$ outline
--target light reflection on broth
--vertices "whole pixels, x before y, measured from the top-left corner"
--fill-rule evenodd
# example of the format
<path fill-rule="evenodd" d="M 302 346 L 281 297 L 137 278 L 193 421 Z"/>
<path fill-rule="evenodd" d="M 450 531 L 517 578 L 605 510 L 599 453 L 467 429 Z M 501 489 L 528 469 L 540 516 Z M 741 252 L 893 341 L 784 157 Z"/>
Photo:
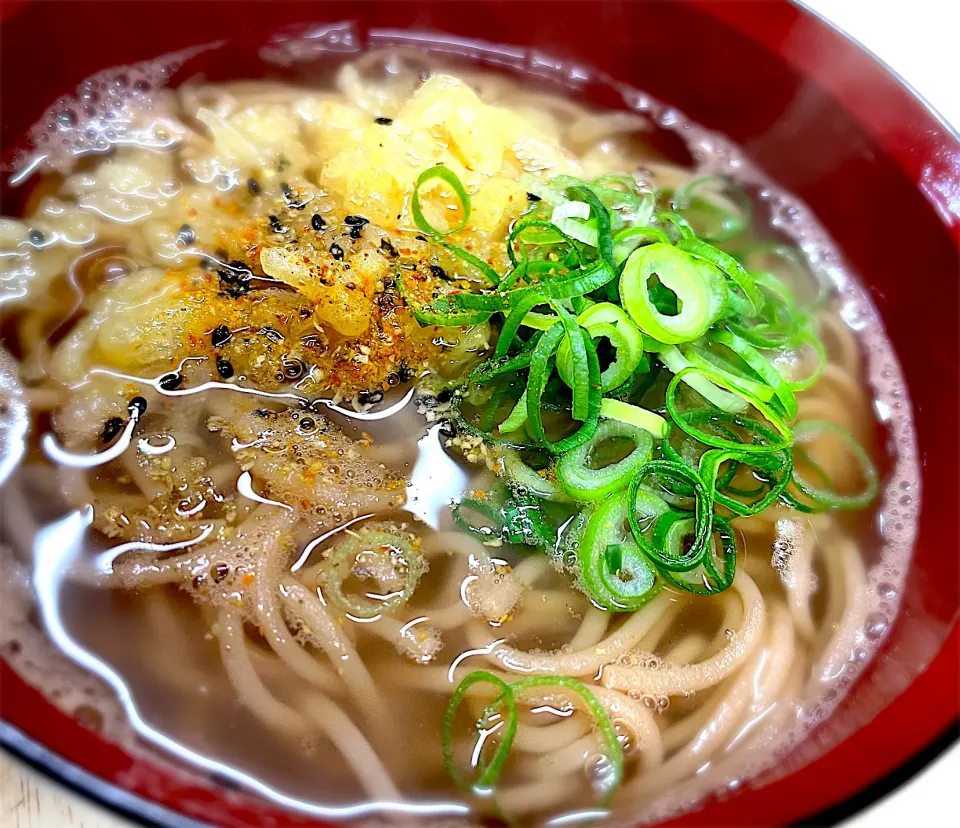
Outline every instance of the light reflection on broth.
<path fill-rule="evenodd" d="M 148 741 L 294 808 L 338 818 L 392 811 L 533 823 L 605 815 L 615 773 L 604 737 L 618 742 L 624 757 L 623 780 L 609 804 L 615 815 L 666 814 L 767 766 L 833 707 L 881 639 L 895 612 L 915 503 L 882 518 L 901 528 L 878 538 L 872 512 L 802 514 L 779 505 L 732 522 L 738 552 L 736 577 L 728 590 L 705 596 L 668 588 L 634 612 L 610 613 L 591 602 L 570 567 L 497 536 L 461 532 L 449 506 L 469 492 L 494 492 L 501 453 L 452 426 L 451 389 L 490 354 L 497 337 L 489 322 L 446 328 L 417 325 L 408 306 L 477 275 L 415 224 L 409 200 L 419 173 L 441 161 L 470 191 L 473 224 L 451 238 L 502 274 L 510 267 L 503 241 L 517 219 L 539 208 L 520 176 L 596 178 L 628 172 L 649 191 L 681 188 L 700 175 L 655 153 L 648 119 L 632 112 L 598 112 L 471 68 L 421 79 L 421 58 L 370 53 L 341 68 L 332 87 L 301 88 L 272 82 L 185 86 L 158 94 L 151 116 L 179 143 L 163 154 L 132 145 L 50 177 L 31 197 L 27 219 L 0 222 L 10 300 L 0 310 L 5 347 L 14 355 L 33 426 L 25 458 L 3 489 L 3 540 L 27 571 L 46 632 L 69 657 L 107 681 L 120 698 L 135 730 Z M 878 459 L 873 403 L 898 384 L 896 364 L 878 325 L 857 340 L 865 301 L 850 282 L 816 313 L 829 358 L 820 380 L 799 394 L 799 419 L 836 422 Z M 441 746 L 447 705 L 459 682 L 476 669 L 510 683 L 538 675 L 566 677 L 554 686 L 532 684 L 517 697 L 516 734 L 494 796 L 459 792 L 446 774 Z M 464 769 L 490 761 L 510 724 L 494 684 L 475 684 L 454 716 L 454 758 Z M 721 141 L 694 129 L 695 159 L 711 173 L 737 171 L 751 193 L 767 185 Z M 895 445 L 885 483 L 917 499 L 908 411 L 890 416 Z M 864 485 L 843 446 L 825 434 L 809 444 L 818 465 L 842 493 Z M 836 271 L 838 266 L 811 225 L 744 230 L 750 240 L 790 232 Z M 770 255 L 754 267 L 774 271 L 813 301 L 809 266 Z M 703 209 L 738 210 L 730 194 L 717 190 Z M 459 221 L 464 211 L 435 196 L 426 207 Z M 21 651 L 19 619 L 5 634 L 11 661 Z M 606 719 L 596 721 L 576 687 L 585 685 Z M 420 285 L 411 300 L 397 283 L 404 275 Z"/>

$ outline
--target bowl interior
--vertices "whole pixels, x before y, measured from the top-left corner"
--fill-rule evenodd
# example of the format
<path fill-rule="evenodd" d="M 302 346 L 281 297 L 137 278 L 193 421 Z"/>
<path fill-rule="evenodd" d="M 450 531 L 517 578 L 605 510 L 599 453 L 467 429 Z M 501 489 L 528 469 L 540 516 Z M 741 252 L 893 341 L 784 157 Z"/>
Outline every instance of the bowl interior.
<path fill-rule="evenodd" d="M 958 715 L 956 618 L 960 601 L 958 442 L 960 274 L 960 141 L 878 64 L 827 26 L 786 3 L 512 3 L 482 2 L 243 3 L 241 14 L 228 13 L 221 3 L 193 2 L 188 8 L 156 1 L 125 5 L 84 3 L 7 3 L 0 32 L 1 101 L 0 144 L 5 159 L 49 103 L 98 70 L 221 39 L 227 44 L 192 58 L 177 77 L 203 72 L 211 79 L 256 75 L 260 49 L 268 40 L 282 48 L 285 32 L 312 30 L 318 60 L 328 60 L 401 29 L 449 33 L 456 48 L 489 63 L 510 60 L 606 107 L 624 105 L 610 84 L 575 82 L 588 66 L 674 105 L 697 122 L 732 137 L 769 176 L 808 203 L 842 249 L 853 273 L 867 286 L 903 365 L 921 450 L 923 498 L 915 554 L 901 613 L 885 649 L 836 714 L 810 737 L 781 769 L 784 775 L 761 789 L 742 791 L 682 821 L 688 824 L 772 824 L 797 820 L 850 795 L 904 761 L 955 721 Z M 119 796 L 105 781 L 181 813 L 223 825 L 313 824 L 247 797 L 201 786 L 117 749 L 54 708 L 3 664 L 0 713 L 26 740 L 7 730 L 7 743 L 97 796 Z M 0 197 L 5 214 L 16 212 L 21 194 L 4 180 Z M 93 774 L 84 778 L 52 759 L 42 746 Z M 508 56 L 478 42 L 515 44 Z M 37 61 L 38 41 L 49 59 Z M 811 764 L 805 762 L 838 744 Z M 336 26 L 347 15 L 352 25 Z"/>

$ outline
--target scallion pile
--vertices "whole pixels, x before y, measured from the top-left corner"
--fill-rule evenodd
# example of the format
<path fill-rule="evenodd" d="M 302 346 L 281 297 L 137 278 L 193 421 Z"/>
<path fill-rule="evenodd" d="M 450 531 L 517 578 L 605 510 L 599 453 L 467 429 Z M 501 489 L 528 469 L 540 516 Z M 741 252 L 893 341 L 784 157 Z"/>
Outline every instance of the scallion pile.
<path fill-rule="evenodd" d="M 505 244 L 509 268 L 502 274 L 449 239 L 469 225 L 471 199 L 451 170 L 437 165 L 420 175 L 412 203 L 416 225 L 469 269 L 469 289 L 444 287 L 422 303 L 403 285 L 406 301 L 422 325 L 465 326 L 491 321 L 499 330 L 494 352 L 468 375 L 453 397 L 453 416 L 459 430 L 502 450 L 505 487 L 498 497 L 466 498 L 454 510 L 460 526 L 479 535 L 537 548 L 561 557 L 578 572 L 578 584 L 595 605 L 610 611 L 635 611 L 666 586 L 698 594 L 716 593 L 731 586 L 736 564 L 736 542 L 728 521 L 782 503 L 803 512 L 863 507 L 877 494 L 877 474 L 865 451 L 839 425 L 797 421 L 797 393 L 815 383 L 827 359 L 814 313 L 801 307 L 792 287 L 772 273 L 747 269 L 757 242 L 738 245 L 750 222 L 748 196 L 714 179 L 697 179 L 675 191 L 645 192 L 631 176 L 609 176 L 588 182 L 566 176 L 524 182 L 536 199 L 529 212 L 513 223 Z M 806 443 L 825 431 L 836 432 L 862 470 L 863 492 L 836 493 L 827 475 L 806 452 Z M 449 190 L 459 200 L 461 221 L 445 231 L 434 227 L 422 212 L 421 191 L 427 184 Z M 790 249 L 769 244 L 766 253 L 790 258 Z M 792 366 L 811 365 L 799 376 Z"/>

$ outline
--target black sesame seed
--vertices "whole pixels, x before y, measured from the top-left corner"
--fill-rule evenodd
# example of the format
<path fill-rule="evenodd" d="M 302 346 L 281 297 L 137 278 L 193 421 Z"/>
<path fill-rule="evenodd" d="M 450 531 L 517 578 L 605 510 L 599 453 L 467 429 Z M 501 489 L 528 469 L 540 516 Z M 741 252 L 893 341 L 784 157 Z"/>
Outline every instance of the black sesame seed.
<path fill-rule="evenodd" d="M 183 246 L 191 246 L 196 240 L 196 235 L 194 230 L 187 224 L 183 224 L 179 229 L 177 233 L 177 239 Z"/>
<path fill-rule="evenodd" d="M 326 223 L 322 216 L 318 214 L 314 214 L 311 219 L 311 225 L 313 229 L 317 232 L 321 232 L 325 227 Z"/>
<path fill-rule="evenodd" d="M 380 125 L 387 126 L 392 125 L 393 119 L 386 117 L 375 117 L 375 124 Z"/>
<path fill-rule="evenodd" d="M 259 195 L 261 191 L 261 187 L 257 180 L 253 178 L 249 178 L 247 182 L 248 191 L 255 196 Z"/>
<path fill-rule="evenodd" d="M 343 223 L 352 227 L 362 227 L 370 222 L 367 218 L 357 215 L 349 215 L 344 218 Z"/>
<path fill-rule="evenodd" d="M 42 231 L 35 229 L 30 229 L 28 233 L 28 238 L 31 244 L 38 247 L 43 245 L 45 241 L 45 237 Z"/>
<path fill-rule="evenodd" d="M 241 261 L 235 260 L 223 265 L 216 272 L 224 284 L 226 292 L 234 298 L 241 296 L 249 292 L 250 288 L 249 282 L 253 275 L 252 271 Z"/>
<path fill-rule="evenodd" d="M 336 261 L 342 261 L 344 258 L 344 251 L 336 242 L 330 246 L 329 252 Z"/>
<path fill-rule="evenodd" d="M 222 346 L 228 342 L 232 335 L 230 329 L 225 325 L 221 325 L 216 327 L 211 334 L 211 340 L 213 347 L 218 348 Z"/>
<path fill-rule="evenodd" d="M 118 417 L 112 417 L 106 421 L 101 436 L 102 442 L 106 443 L 112 441 L 122 430 L 124 426 L 124 421 Z"/>
<path fill-rule="evenodd" d="M 437 395 L 437 399 L 439 403 L 447 403 L 452 399 L 453 395 L 453 391 L 450 389 L 442 389 Z"/>
<path fill-rule="evenodd" d="M 450 439 L 456 436 L 456 428 L 452 420 L 447 419 L 441 422 L 440 426 L 438 430 L 441 437 L 448 439 Z"/>
<path fill-rule="evenodd" d="M 136 396 L 131 399 L 128 405 L 128 409 L 132 417 L 135 410 L 138 416 L 143 416 L 147 409 L 147 402 L 145 398 L 141 396 Z"/>
<path fill-rule="evenodd" d="M 289 207 L 298 210 L 304 209 L 308 201 L 298 201 L 292 190 L 288 184 L 284 182 L 280 186 L 281 192 Z"/>
<path fill-rule="evenodd" d="M 164 391 L 172 391 L 179 387 L 183 383 L 184 379 L 183 375 L 179 373 L 170 373 L 161 377 L 158 382 L 160 389 Z"/>
<path fill-rule="evenodd" d="M 534 203 L 539 202 L 542 200 L 540 196 L 535 195 L 534 193 L 528 192 L 526 195 L 528 201 Z"/>
<path fill-rule="evenodd" d="M 448 278 L 446 273 L 441 266 L 434 265 L 430 265 L 429 268 L 433 276 L 437 278 L 446 280 Z"/>
<path fill-rule="evenodd" d="M 371 404 L 375 404 L 383 401 L 384 397 L 384 393 L 378 389 L 374 391 L 363 391 L 358 394 L 358 402 L 362 405 Z"/>
<path fill-rule="evenodd" d="M 421 241 L 426 242 L 428 241 L 426 237 L 422 235 L 419 234 L 415 236 L 416 239 Z"/>
<path fill-rule="evenodd" d="M 228 360 L 224 358 L 218 358 L 216 361 L 216 368 L 219 375 L 224 379 L 230 379 L 234 374 L 234 369 L 232 363 Z"/>
<path fill-rule="evenodd" d="M 395 258 L 399 255 L 390 241 L 386 237 L 381 239 L 380 247 L 381 251 L 390 258 Z"/>
<path fill-rule="evenodd" d="M 356 240 L 360 239 L 362 235 L 362 226 L 355 226 L 350 229 L 349 235 L 351 239 Z"/>
<path fill-rule="evenodd" d="M 407 366 L 402 366 L 399 371 L 399 375 L 401 382 L 408 382 L 414 379 L 416 375 L 415 371 Z"/>
<path fill-rule="evenodd" d="M 287 229 L 276 215 L 269 215 L 268 220 L 271 228 L 274 233 L 281 234 L 287 232 Z"/>

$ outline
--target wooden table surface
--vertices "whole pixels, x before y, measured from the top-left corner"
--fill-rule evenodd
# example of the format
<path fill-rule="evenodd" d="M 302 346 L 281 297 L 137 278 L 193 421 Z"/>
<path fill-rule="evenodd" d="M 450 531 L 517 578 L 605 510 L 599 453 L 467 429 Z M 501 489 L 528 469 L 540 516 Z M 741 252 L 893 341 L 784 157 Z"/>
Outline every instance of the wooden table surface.
<path fill-rule="evenodd" d="M 44 778 L 34 771 L 21 765 L 4 754 L 0 752 L 0 828 L 131 828 L 131 824 L 112 815 Z"/>

